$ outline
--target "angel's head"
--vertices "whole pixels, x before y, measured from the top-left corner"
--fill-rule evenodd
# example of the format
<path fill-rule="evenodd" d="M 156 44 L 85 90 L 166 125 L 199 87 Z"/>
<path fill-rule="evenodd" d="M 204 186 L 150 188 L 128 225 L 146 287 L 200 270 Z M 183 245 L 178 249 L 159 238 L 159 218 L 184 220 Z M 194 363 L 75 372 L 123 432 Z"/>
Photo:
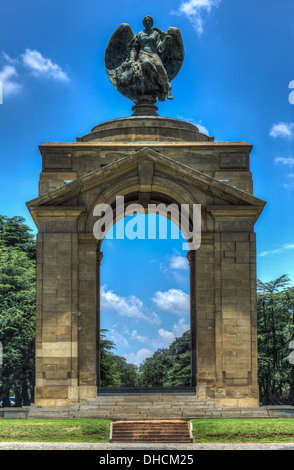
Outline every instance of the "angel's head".
<path fill-rule="evenodd" d="M 146 15 L 143 20 L 143 26 L 146 28 L 152 28 L 152 27 L 154 23 L 153 19 L 150 15 Z"/>

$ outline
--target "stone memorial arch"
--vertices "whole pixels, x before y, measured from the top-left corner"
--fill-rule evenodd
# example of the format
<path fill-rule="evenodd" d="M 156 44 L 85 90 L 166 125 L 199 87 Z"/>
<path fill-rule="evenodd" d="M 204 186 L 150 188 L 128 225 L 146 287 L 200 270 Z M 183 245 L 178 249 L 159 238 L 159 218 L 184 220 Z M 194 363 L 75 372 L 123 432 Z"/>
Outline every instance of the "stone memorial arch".
<path fill-rule="evenodd" d="M 52 407 L 74 404 L 96 397 L 99 374 L 97 355 L 100 318 L 100 266 L 103 254 L 93 231 L 97 219 L 95 207 L 102 203 L 114 208 L 116 197 L 124 197 L 124 205 L 138 203 L 146 209 L 150 204 L 187 205 L 192 224 L 193 205 L 201 205 L 201 244 L 187 253 L 190 266 L 191 383 L 198 398 L 209 398 L 229 406 L 258 406 L 256 288 L 256 244 L 254 226 L 266 203 L 254 196 L 250 163 L 251 145 L 245 142 L 215 142 L 213 138 L 199 132 L 197 127 L 184 121 L 158 116 L 155 101 L 173 100 L 171 82 L 180 71 L 184 58 L 183 42 L 178 28 L 170 27 L 166 33 L 153 26 L 153 18 L 148 15 L 143 19 L 144 30 L 135 35 L 128 24 L 121 24 L 110 38 L 105 54 L 105 64 L 108 77 L 117 90 L 135 103 L 132 116 L 103 123 L 93 128 L 91 132 L 71 143 L 45 143 L 40 146 L 42 161 L 38 198 L 26 203 L 37 226 L 37 301 L 35 406 Z"/>
<path fill-rule="evenodd" d="M 93 210 L 100 202 L 114 206 L 117 196 L 124 196 L 125 205 L 138 202 L 145 207 L 150 203 L 201 205 L 201 247 L 187 253 L 190 266 L 191 381 L 197 398 L 209 398 L 229 406 L 258 406 L 257 360 L 256 275 L 256 244 L 254 226 L 266 203 L 253 195 L 252 176 L 250 169 L 250 154 L 252 146 L 245 142 L 215 142 L 213 138 L 200 133 L 194 125 L 183 121 L 152 115 L 136 115 L 107 122 L 94 127 L 90 133 L 71 143 L 45 143 L 40 146 L 42 161 L 38 198 L 26 203 L 38 228 L 37 243 L 37 305 L 35 406 L 65 406 L 97 397 L 97 379 L 96 351 L 100 316 L 100 265 L 102 260 L 101 243 L 93 235 L 93 226 L 98 219 Z"/>

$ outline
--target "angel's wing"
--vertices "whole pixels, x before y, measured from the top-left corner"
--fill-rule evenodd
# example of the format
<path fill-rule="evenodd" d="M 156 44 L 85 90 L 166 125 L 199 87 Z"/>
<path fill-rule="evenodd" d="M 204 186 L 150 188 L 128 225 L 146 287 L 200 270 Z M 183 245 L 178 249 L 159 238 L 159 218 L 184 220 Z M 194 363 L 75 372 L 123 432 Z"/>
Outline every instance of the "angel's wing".
<path fill-rule="evenodd" d="M 122 23 L 115 31 L 111 37 L 107 45 L 105 52 L 105 63 L 107 74 L 111 82 L 115 85 L 115 72 L 118 67 L 126 60 L 129 55 L 131 48 L 131 46 L 135 36 L 129 24 Z"/>
<path fill-rule="evenodd" d="M 169 27 L 167 32 L 164 38 L 161 43 L 161 52 L 160 56 L 164 66 L 166 70 L 170 81 L 173 80 L 178 73 L 182 66 L 184 59 L 185 53 L 181 34 L 178 28 Z"/>
<path fill-rule="evenodd" d="M 161 41 L 163 40 L 166 34 L 161 30 L 159 28 L 155 27 L 153 29 L 159 33 Z"/>

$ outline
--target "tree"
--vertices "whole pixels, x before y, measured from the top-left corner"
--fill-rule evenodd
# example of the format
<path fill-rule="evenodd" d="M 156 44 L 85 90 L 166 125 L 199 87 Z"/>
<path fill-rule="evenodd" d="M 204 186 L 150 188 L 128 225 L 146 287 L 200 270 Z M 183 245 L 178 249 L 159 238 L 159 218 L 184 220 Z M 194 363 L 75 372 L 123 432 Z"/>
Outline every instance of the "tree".
<path fill-rule="evenodd" d="M 116 349 L 114 342 L 106 339 L 106 334 L 107 330 L 101 328 L 100 333 L 100 371 L 101 387 L 120 387 L 120 382 L 119 373 L 117 363 L 114 355 L 111 350 Z"/>
<path fill-rule="evenodd" d="M 294 338 L 294 287 L 289 287 L 290 281 L 288 276 L 284 275 L 276 279 L 266 283 L 259 281 L 257 285 L 258 289 L 257 305 L 258 315 L 258 376 L 260 388 L 260 396 L 263 404 L 279 404 L 294 403 L 294 370 L 293 366 L 288 359 L 290 351 L 289 346 L 290 341 Z"/>
<path fill-rule="evenodd" d="M 158 349 L 151 357 L 147 358 L 139 368 L 141 376 L 140 380 L 141 380 L 143 386 L 164 387 L 184 387 L 190 385 L 191 367 L 191 338 L 190 331 L 186 331 L 181 337 L 175 339 L 167 349 Z"/>
<path fill-rule="evenodd" d="M 191 364 L 191 354 L 190 350 L 189 350 L 179 355 L 177 359 L 169 370 L 168 373 L 168 382 L 169 386 L 174 387 L 186 387 L 190 386 Z"/>
<path fill-rule="evenodd" d="M 132 364 L 128 364 L 125 358 L 116 355 L 112 352 L 116 347 L 113 341 L 106 339 L 107 330 L 101 328 L 100 333 L 100 367 L 101 387 L 138 387 L 138 368 Z"/>
<path fill-rule="evenodd" d="M 171 357 L 167 348 L 163 349 L 159 349 L 150 357 L 146 358 L 144 362 L 140 365 L 139 369 L 140 375 L 140 380 L 143 387 L 162 387 L 166 386 L 168 379 L 168 369 L 172 366 Z"/>
<path fill-rule="evenodd" d="M 1 385 L 0 390 L 0 401 L 4 400 L 2 406 L 9 405 L 9 397 L 11 393 L 16 395 L 18 404 L 27 403 L 33 398 L 32 385 L 34 381 L 34 349 L 35 327 L 35 283 L 36 279 L 34 254 L 35 249 L 34 242 L 27 226 L 23 225 L 24 219 L 17 216 L 11 219 L 0 215 L 0 340 L 3 345 L 3 364 L 0 370 Z"/>
<path fill-rule="evenodd" d="M 28 226 L 24 224 L 25 220 L 23 217 L 16 216 L 11 218 L 9 218 L 0 215 L 0 245 L 4 246 L 9 247 L 17 248 L 26 253 L 30 259 L 35 259 L 36 250 L 36 246 L 34 236 L 29 232 L 33 231 Z"/>
<path fill-rule="evenodd" d="M 123 357 L 118 356 L 114 356 L 115 360 L 117 364 L 118 372 L 119 370 L 120 387 L 137 388 L 139 385 L 139 379 L 138 368 L 136 365 L 127 363 L 126 359 Z"/>

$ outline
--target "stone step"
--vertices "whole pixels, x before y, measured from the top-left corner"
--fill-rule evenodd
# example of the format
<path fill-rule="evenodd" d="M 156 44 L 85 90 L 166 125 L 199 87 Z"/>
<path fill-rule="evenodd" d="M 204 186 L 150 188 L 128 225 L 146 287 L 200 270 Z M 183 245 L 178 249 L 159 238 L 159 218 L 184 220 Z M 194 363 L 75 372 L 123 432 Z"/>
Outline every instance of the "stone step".
<path fill-rule="evenodd" d="M 159 396 L 163 398 L 168 397 L 186 396 L 187 397 L 196 397 L 196 393 L 168 393 L 152 392 L 146 393 L 141 392 L 137 393 L 109 393 L 97 394 L 98 397 L 117 397 L 126 396 L 130 397 L 135 396 Z"/>
<path fill-rule="evenodd" d="M 98 410 L 102 411 L 113 410 L 111 411 L 118 410 L 123 410 L 128 411 L 137 410 L 142 412 L 152 410 L 159 410 L 168 412 L 171 410 L 176 411 L 180 411 L 184 412 L 193 410 L 199 412 L 210 411 L 214 412 L 215 411 L 222 411 L 224 408 L 214 407 L 202 407 L 182 405 L 182 407 L 180 403 L 178 406 L 171 405 L 156 406 L 151 404 L 141 405 L 136 405 L 132 406 L 130 405 L 123 404 L 119 405 L 109 405 L 93 406 L 93 405 L 81 407 L 79 411 L 89 410 Z"/>
<path fill-rule="evenodd" d="M 174 438 L 179 437 L 184 438 L 186 439 L 190 437 L 190 436 L 188 431 L 180 433 L 180 437 L 178 431 L 172 429 L 170 430 L 161 430 L 159 429 L 155 430 L 152 428 L 149 429 L 145 429 L 143 432 L 141 429 L 127 431 L 122 429 L 118 431 L 113 431 L 112 438 L 119 437 L 123 434 L 124 439 L 125 438 L 132 438 L 134 437 L 139 438 L 148 437 L 161 436 L 165 438 L 170 437 Z"/>
<path fill-rule="evenodd" d="M 122 403 L 120 404 L 98 405 L 84 405 L 79 408 L 79 410 L 86 410 L 84 409 L 93 410 L 104 410 L 111 409 L 109 410 L 120 409 L 127 409 L 131 410 L 133 409 L 142 410 L 146 410 L 150 409 L 154 410 L 158 409 L 165 410 L 183 410 L 181 411 L 188 410 L 193 410 L 201 412 L 201 411 L 208 410 L 213 411 L 217 410 L 218 411 L 223 410 L 223 407 L 213 406 L 202 406 L 178 404 L 170 405 L 165 404 L 160 405 L 156 405 L 151 403 L 147 404 L 134 404 L 133 406 L 130 404 Z"/>
<path fill-rule="evenodd" d="M 182 420 L 158 420 L 144 421 L 134 423 L 132 420 L 128 420 L 130 421 L 119 422 L 115 422 L 115 429 L 118 430 L 122 428 L 124 429 L 128 428 L 131 429 L 135 429 L 140 428 L 143 430 L 149 428 L 149 427 L 163 429 L 176 429 L 174 428 L 182 429 L 186 428 L 187 422 L 186 422 Z"/>
<path fill-rule="evenodd" d="M 190 405 L 178 403 L 177 405 L 171 404 L 161 404 L 161 405 L 149 403 L 143 404 L 133 404 L 133 406 L 130 404 L 122 403 L 120 404 L 94 404 L 84 405 L 79 409 L 105 409 L 103 410 L 110 409 L 139 409 L 143 410 L 154 409 L 158 409 L 167 410 L 171 409 L 176 410 L 188 410 L 192 409 L 200 411 L 204 409 L 219 410 L 224 408 L 221 407 L 213 406 L 207 406 Z"/>
<path fill-rule="evenodd" d="M 186 442 L 190 442 L 190 436 L 188 432 L 179 434 L 178 432 L 168 432 L 164 433 L 158 432 L 152 432 L 151 430 L 144 432 L 116 432 L 112 434 L 112 441 L 116 441 L 119 439 L 123 439 L 131 441 L 137 440 L 138 441 L 142 441 L 146 439 L 155 440 L 161 439 L 162 440 L 168 441 L 169 439 L 174 441 L 179 440 Z"/>
<path fill-rule="evenodd" d="M 134 427 L 130 426 L 124 427 L 123 425 L 118 428 L 114 427 L 113 431 L 113 435 L 117 435 L 123 432 L 127 435 L 131 435 L 135 434 L 142 435 L 150 434 L 154 434 L 173 435 L 178 432 L 179 428 L 174 426 L 166 427 L 155 426 L 151 424 L 145 424 L 143 428 L 141 424 L 136 426 L 136 421 Z M 181 433 L 189 435 L 189 431 L 186 426 L 181 428 Z"/>
<path fill-rule="evenodd" d="M 110 404 L 105 407 L 93 406 L 88 406 L 84 403 L 83 405 L 72 405 L 66 408 L 40 408 L 32 406 L 22 410 L 22 415 L 18 418 L 34 418 L 46 419 L 67 418 L 84 418 L 120 420 L 125 422 L 127 420 L 150 420 L 159 419 L 176 420 L 174 419 L 189 420 L 195 418 L 247 418 L 292 417 L 294 416 L 294 407 L 286 407 L 283 409 L 280 407 L 265 407 L 229 408 L 222 405 L 213 405 L 198 407 L 194 406 L 175 406 L 171 408 L 161 408 L 160 405 L 141 408 L 137 407 L 117 405 Z M 10 414 L 14 415 L 15 408 L 3 408 L 2 417 L 9 418 Z"/>
<path fill-rule="evenodd" d="M 194 417 L 201 417 L 209 415 L 214 415 L 219 416 L 219 412 L 223 410 L 223 405 L 217 405 L 214 401 L 198 399 L 195 394 L 179 393 L 174 394 L 160 393 L 132 393 L 127 395 L 115 394 L 105 394 L 99 395 L 95 398 L 79 404 L 79 415 L 88 416 L 103 417 L 115 420 L 123 420 L 130 419 L 135 420 L 146 419 L 150 420 L 163 418 L 164 419 L 190 419 Z"/>
<path fill-rule="evenodd" d="M 160 397 L 133 397 L 127 396 L 125 397 L 112 397 L 110 398 L 98 397 L 95 399 L 89 400 L 83 403 L 115 403 L 128 402 L 132 403 L 143 402 L 149 402 L 166 403 L 178 401 L 188 403 L 211 404 L 215 402 L 197 400 L 195 397 L 191 398 L 184 398 L 170 397 L 165 399 Z"/>
<path fill-rule="evenodd" d="M 179 394 L 184 395 L 182 394 L 189 395 L 195 395 L 195 387 L 181 387 L 177 388 L 173 387 L 154 387 L 126 388 L 113 388 L 109 387 L 103 388 L 98 387 L 98 395 L 113 395 L 117 394 L 119 395 L 126 394 L 130 395 L 135 394 L 135 395 L 142 394 L 150 394 L 175 395 Z"/>
<path fill-rule="evenodd" d="M 123 422 L 121 421 L 112 423 L 111 428 L 111 442 L 173 442 L 188 443 L 193 441 L 191 427 L 190 423 L 183 421 L 174 420 L 168 421 L 164 421 L 160 420 L 156 421 L 148 420 L 150 421 L 127 421 Z"/>
<path fill-rule="evenodd" d="M 149 397 L 145 396 L 139 397 L 138 396 L 134 397 L 127 396 L 125 397 L 111 397 L 107 398 L 103 397 L 98 397 L 95 399 L 88 400 L 87 402 L 80 403 L 80 406 L 89 405 L 104 405 L 111 404 L 111 405 L 124 403 L 139 404 L 149 403 L 156 404 L 173 404 L 178 403 L 186 405 L 210 406 L 214 406 L 217 404 L 213 401 L 200 400 L 195 397 L 188 398 L 176 397 L 165 398 L 159 397 Z"/>
<path fill-rule="evenodd" d="M 166 393 L 157 392 L 153 391 L 148 393 L 142 391 L 137 393 L 133 392 L 134 393 L 124 393 L 126 392 L 118 393 L 103 393 L 101 394 L 98 390 L 97 397 L 117 397 L 126 396 L 133 397 L 140 396 L 145 397 L 143 396 L 150 397 L 150 396 L 161 397 L 165 398 L 172 397 L 196 397 L 196 393 L 188 393 L 184 392 L 180 393 L 172 393 L 174 392 Z"/>
<path fill-rule="evenodd" d="M 186 400 L 176 399 L 168 400 L 148 399 L 150 400 L 144 399 L 136 399 L 132 400 L 116 399 L 110 399 L 106 400 L 102 399 L 96 400 L 90 400 L 87 402 L 80 403 L 82 407 L 84 404 L 91 405 L 103 405 L 128 403 L 133 404 L 147 403 L 160 404 L 160 405 L 165 404 L 169 404 L 180 403 L 185 405 L 210 406 L 214 406 L 216 402 L 208 402 L 193 400 Z"/>
<path fill-rule="evenodd" d="M 111 442 L 127 442 L 131 443 L 138 442 L 167 442 L 180 443 L 178 442 L 186 443 L 190 443 L 192 442 L 189 434 L 181 436 L 177 433 L 169 435 L 163 435 L 154 433 L 150 434 L 146 433 L 145 435 L 136 434 L 128 435 L 121 435 L 113 436 Z"/>

